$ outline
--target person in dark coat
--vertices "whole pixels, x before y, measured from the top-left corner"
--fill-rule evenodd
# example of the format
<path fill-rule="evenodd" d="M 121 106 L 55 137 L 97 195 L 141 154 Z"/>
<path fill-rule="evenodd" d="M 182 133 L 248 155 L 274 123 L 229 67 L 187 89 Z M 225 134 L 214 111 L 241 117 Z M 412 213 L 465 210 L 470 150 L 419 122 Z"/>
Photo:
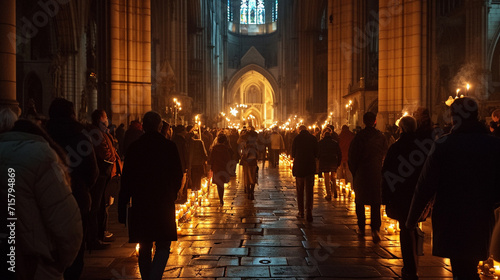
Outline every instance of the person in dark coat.
<path fill-rule="evenodd" d="M 330 201 L 332 196 L 332 188 L 334 193 L 334 197 L 337 198 L 337 189 L 330 184 L 330 180 L 334 184 L 336 184 L 336 172 L 342 158 L 342 154 L 338 143 L 333 137 L 330 129 L 326 129 L 324 133 L 323 137 L 318 143 L 319 172 L 323 173 L 324 177 L 324 182 L 327 195 L 326 195 L 325 199 Z"/>
<path fill-rule="evenodd" d="M 138 263 L 142 279 L 161 279 L 169 256 L 171 241 L 177 240 L 177 232 L 175 216 L 175 202 L 179 188 L 180 190 L 183 175 L 180 158 L 175 144 L 160 134 L 161 124 L 161 118 L 158 113 L 151 111 L 145 114 L 143 118 L 143 128 L 145 132 L 139 139 L 131 144 L 123 166 L 121 186 L 119 197 L 119 223 L 126 223 L 127 205 L 131 198 L 131 206 L 128 210 L 129 243 L 140 243 Z M 156 250 L 153 262 L 151 258 L 151 250 L 155 241 Z"/>
<path fill-rule="evenodd" d="M 304 218 L 304 196 L 305 198 L 305 203 L 306 219 L 309 223 L 313 221 L 312 211 L 313 205 L 313 198 L 314 176 L 316 172 L 316 160 L 318 152 L 318 144 L 315 136 L 309 133 L 305 125 L 301 125 L 299 128 L 300 133 L 294 138 L 292 145 L 292 152 L 291 156 L 294 161 L 293 162 L 292 174 L 296 177 L 297 199 L 298 209 L 299 211 L 297 216 L 300 218 Z"/>
<path fill-rule="evenodd" d="M 384 160 L 382 171 L 382 201 L 386 208 L 386 212 L 389 217 L 398 220 L 401 226 L 400 237 L 400 244 L 403 258 L 402 279 L 409 280 L 418 280 L 417 271 L 418 260 L 416 250 L 416 242 L 417 232 L 415 228 L 411 229 L 406 229 L 405 225 L 416 184 L 420 174 L 426 156 L 417 144 L 417 138 L 415 133 L 417 126 L 416 120 L 410 116 L 405 116 L 400 120 L 399 125 L 401 133 L 399 139 L 390 147 Z M 418 156 L 419 162 L 414 161 Z"/>
<path fill-rule="evenodd" d="M 219 133 L 216 139 L 216 143 L 212 148 L 208 161 L 211 166 L 211 169 L 213 173 L 212 181 L 216 184 L 221 207 L 224 205 L 224 184 L 229 182 L 232 168 L 230 162 L 232 159 L 231 151 L 229 145 L 225 143 L 227 143 L 227 136 L 223 133 Z"/>
<path fill-rule="evenodd" d="M 477 273 L 477 267 L 478 261 L 487 259 L 489 255 L 489 246 L 495 221 L 494 216 L 494 210 L 500 203 L 500 177 L 498 171 L 500 167 L 500 139 L 490 135 L 485 127 L 478 120 L 478 103 L 470 97 L 456 99 L 451 106 L 451 113 L 453 125 L 451 133 L 436 140 L 430 152 L 420 175 L 412 201 L 406 225 L 410 229 L 415 228 L 422 213 L 428 203 L 435 195 L 435 200 L 432 215 L 433 239 L 433 255 L 450 259 L 454 279 L 459 280 L 466 279 L 470 280 L 480 279 Z"/>
<path fill-rule="evenodd" d="M 342 130 L 339 136 L 339 145 L 341 150 L 342 156 L 341 164 L 340 164 L 338 172 L 338 177 L 342 178 L 346 180 L 346 182 L 351 182 L 352 184 L 352 175 L 349 169 L 348 164 L 348 153 L 350 145 L 355 135 L 354 133 L 350 131 L 348 126 L 343 124 L 342 129 Z"/>
<path fill-rule="evenodd" d="M 127 151 L 131 144 L 132 143 L 138 139 L 144 134 L 142 126 L 140 122 L 136 120 L 135 120 L 130 123 L 129 127 L 125 133 L 124 136 L 123 140 L 120 145 L 120 149 L 121 157 L 125 158 Z"/>
<path fill-rule="evenodd" d="M 205 172 L 205 168 L 206 162 L 208 157 L 206 151 L 203 141 L 199 138 L 200 136 L 196 133 L 187 134 L 192 138 L 188 141 L 190 142 L 189 147 L 189 177 L 191 178 L 192 186 L 192 190 L 196 191 L 200 190 L 201 186 L 201 180 Z"/>
<path fill-rule="evenodd" d="M 258 140 L 258 134 L 253 130 L 251 130 L 243 136 L 244 140 L 240 143 L 241 151 L 240 149 L 241 158 L 240 163 L 243 167 L 243 180 L 245 188 L 248 198 L 252 200 L 255 199 L 254 194 L 255 186 L 257 183 L 257 162 L 259 157 Z"/>
<path fill-rule="evenodd" d="M 387 142 L 385 137 L 380 131 L 375 128 L 376 120 L 376 115 L 371 112 L 366 112 L 363 117 L 363 121 L 366 127 L 356 134 L 350 145 L 348 159 L 349 168 L 353 176 L 353 188 L 355 192 L 356 213 L 358 221 L 358 235 L 362 238 L 365 234 L 365 205 L 371 205 L 371 231 L 374 243 L 380 241 L 379 231 L 381 224 L 380 208 L 381 202 L 381 172 L 383 159 L 387 150 Z"/>
<path fill-rule="evenodd" d="M 91 204 L 90 189 L 97 179 L 99 172 L 95 154 L 91 140 L 86 134 L 84 127 L 77 121 L 73 103 L 63 98 L 56 98 L 52 102 L 49 108 L 49 115 L 50 119 L 47 124 L 47 132 L 52 138 L 66 153 L 65 161 L 69 168 L 68 169 L 71 179 L 71 185 L 72 193 L 79 207 L 81 216 L 84 238 L 79 252 L 74 262 L 64 273 L 65 279 L 79 279 L 83 270 L 84 262 L 84 255 L 86 234 Z"/>

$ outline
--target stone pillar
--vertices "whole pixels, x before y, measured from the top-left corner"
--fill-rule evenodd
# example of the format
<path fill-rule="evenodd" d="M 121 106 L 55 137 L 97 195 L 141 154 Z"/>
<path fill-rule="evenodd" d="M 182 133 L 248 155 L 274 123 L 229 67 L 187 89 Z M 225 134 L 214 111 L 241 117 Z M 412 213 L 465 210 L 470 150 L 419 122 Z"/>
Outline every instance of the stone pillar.
<path fill-rule="evenodd" d="M 314 74 L 314 55 L 313 57 L 314 49 L 314 42 L 313 33 L 307 30 L 301 30 L 299 37 L 299 86 L 300 84 L 298 104 L 299 108 L 299 115 L 304 118 L 306 117 L 308 112 L 306 107 L 308 98 L 311 102 L 310 106 L 311 106 L 310 110 L 312 110 L 312 99 L 314 88 Z"/>
<path fill-rule="evenodd" d="M 462 85 L 456 85 L 459 87 L 465 88 L 467 82 L 472 83 L 473 89 L 468 93 L 480 99 L 487 98 L 488 80 L 487 75 L 480 73 L 489 69 L 487 61 L 488 51 L 488 5 L 487 1 L 467 0 L 466 5 L 466 63 L 473 64 L 479 73 L 473 73 L 474 76 L 479 77 L 474 81 L 469 81 L 464 77 L 461 81 Z"/>
<path fill-rule="evenodd" d="M 151 109 L 151 23 L 150 16 L 151 12 L 149 0 L 129 0 L 125 1 L 117 0 L 111 0 L 110 8 L 111 40 L 111 110 L 113 122 L 117 124 L 123 123 L 127 124 L 132 120 L 142 118 L 143 114 Z"/>
<path fill-rule="evenodd" d="M 417 107 L 422 105 L 422 96 L 425 96 L 426 86 L 425 75 L 426 71 L 427 19 L 427 0 L 405 1 L 401 3 L 390 0 L 379 0 L 379 26 L 380 30 L 379 66 L 379 93 L 378 102 L 379 106 L 378 129 L 384 130 L 386 124 L 392 124 L 401 117 L 404 112 L 412 113 Z"/>
<path fill-rule="evenodd" d="M 0 61 L 2 61 L 2 66 L 0 70 L 0 107 L 9 107 L 19 114 L 21 113 L 20 111 L 19 104 L 16 100 L 16 1 L 12 0 L 2 1 L 2 9 L 0 9 L 0 34 L 2 34 L 4 39 L 0 41 Z"/>
<path fill-rule="evenodd" d="M 343 97 L 349 93 L 349 89 L 353 84 L 353 59 L 362 49 L 361 41 L 355 40 L 354 36 L 357 29 L 355 29 L 354 10 L 355 1 L 329 0 L 328 5 L 328 54 L 328 112 L 334 112 L 334 123 L 338 122 L 340 126 L 346 123 L 347 112 L 345 107 L 346 101 Z"/>

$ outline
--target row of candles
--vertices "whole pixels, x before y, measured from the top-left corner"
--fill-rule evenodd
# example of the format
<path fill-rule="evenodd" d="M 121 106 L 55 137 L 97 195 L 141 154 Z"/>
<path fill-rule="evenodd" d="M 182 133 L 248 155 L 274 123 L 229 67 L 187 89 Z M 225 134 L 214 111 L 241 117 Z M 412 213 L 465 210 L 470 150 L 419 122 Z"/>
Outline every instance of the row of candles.
<path fill-rule="evenodd" d="M 203 178 L 202 181 L 200 190 L 196 191 L 191 191 L 188 193 L 187 200 L 184 204 L 176 204 L 176 210 L 175 214 L 177 226 L 177 230 L 180 231 L 180 227 L 179 226 L 181 222 L 185 222 L 189 220 L 196 212 L 199 206 L 203 205 L 208 206 L 209 204 L 208 196 L 209 190 L 209 186 L 212 182 L 211 183 L 211 179 Z"/>
<path fill-rule="evenodd" d="M 495 279 L 499 279 L 500 275 L 500 263 L 492 259 L 494 258 L 489 258 L 488 260 L 484 261 L 480 261 L 478 265 L 478 273 L 484 275 L 488 277 L 491 277 Z"/>

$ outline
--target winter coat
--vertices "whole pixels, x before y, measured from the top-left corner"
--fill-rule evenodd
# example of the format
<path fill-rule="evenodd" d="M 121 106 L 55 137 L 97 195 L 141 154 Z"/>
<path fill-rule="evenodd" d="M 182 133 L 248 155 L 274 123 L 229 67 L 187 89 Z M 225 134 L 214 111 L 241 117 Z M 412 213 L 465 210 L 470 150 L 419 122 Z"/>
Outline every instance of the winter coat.
<path fill-rule="evenodd" d="M 175 217 L 175 202 L 178 190 L 180 189 L 183 175 L 180 158 L 175 144 L 157 132 L 147 132 L 131 145 L 125 160 L 122 173 L 121 188 L 119 196 L 119 221 L 124 224 L 126 219 L 127 204 L 132 197 L 132 204 L 128 211 L 129 243 L 177 240 L 177 231 Z"/>
<path fill-rule="evenodd" d="M 217 143 L 219 144 L 214 145 L 210 154 L 208 161 L 211 166 L 211 169 L 213 173 L 213 179 L 215 183 L 225 183 L 229 182 L 231 171 L 230 162 L 232 158 L 230 149 L 227 145 L 222 143 Z"/>
<path fill-rule="evenodd" d="M 131 144 L 141 137 L 144 133 L 142 129 L 142 125 L 138 122 L 133 121 L 130 125 L 126 132 L 125 132 L 123 140 L 120 147 L 121 151 L 120 151 L 123 157 L 126 157 L 126 154 Z"/>
<path fill-rule="evenodd" d="M 318 142 L 318 148 L 319 170 L 321 172 L 330 172 L 336 170 L 340 164 L 341 159 L 342 155 L 338 142 L 334 140 L 332 136 L 327 136 Z"/>
<path fill-rule="evenodd" d="M 500 139 L 489 135 L 487 130 L 478 122 L 464 122 L 452 129 L 451 133 L 436 140 L 428 157 L 418 181 L 406 225 L 411 228 L 415 226 L 420 215 L 429 200 L 435 195 L 435 200 L 432 213 L 433 241 L 433 255 L 449 258 L 464 257 L 483 260 L 489 257 L 488 251 L 495 221 L 494 216 L 494 207 L 500 203 L 500 176 L 498 171 L 500 167 Z"/>
<path fill-rule="evenodd" d="M 90 210 L 90 189 L 96 181 L 99 174 L 96 158 L 92 143 L 87 132 L 81 124 L 70 118 L 54 118 L 49 120 L 47 127 L 47 131 L 54 141 L 67 153 L 66 162 L 68 166 L 68 171 L 71 177 L 71 184 L 72 192 L 80 208 L 84 212 Z"/>
<path fill-rule="evenodd" d="M 396 219 L 402 224 L 406 222 L 415 187 L 427 155 L 417 144 L 415 133 L 402 133 L 400 137 L 389 149 L 383 163 L 382 172 L 382 201 L 386 206 L 387 215 L 391 218 Z"/>
<path fill-rule="evenodd" d="M 190 141 L 189 150 L 190 148 L 189 159 L 190 163 L 189 166 L 200 166 L 204 165 L 208 158 L 203 141 L 199 139 L 191 139 Z"/>
<path fill-rule="evenodd" d="M 16 229 L 16 256 L 31 256 L 43 260 L 38 262 L 39 267 L 48 265 L 62 269 L 71 265 L 81 246 L 83 236 L 80 211 L 76 201 L 72 194 L 64 169 L 56 153 L 42 137 L 33 134 L 21 132 L 8 132 L 0 134 L 0 172 L 2 203 L 6 207 L 1 216 L 2 221 L 7 221 L 7 193 L 9 173 L 15 174 L 14 191 L 15 199 Z M 35 268 L 29 267 L 16 267 L 17 270 L 29 270 Z M 7 244 L 5 240 L 0 240 L 0 248 Z M 11 167 L 13 172 L 8 172 Z"/>
<path fill-rule="evenodd" d="M 318 144 L 315 136 L 311 135 L 307 130 L 303 130 L 294 138 L 292 145 L 292 152 L 291 156 L 293 159 L 293 166 L 292 170 L 293 176 L 300 177 L 304 177 L 314 175 L 316 172 L 316 160 L 318 152 Z"/>
<path fill-rule="evenodd" d="M 385 136 L 373 127 L 366 127 L 357 134 L 352 141 L 349 150 L 348 162 L 349 168 L 353 176 L 353 188 L 356 194 L 355 198 L 356 204 L 368 205 L 381 203 L 381 172 L 383 160 L 387 150 L 387 144 Z"/>
<path fill-rule="evenodd" d="M 339 145 L 341 150 L 342 156 L 342 158 L 341 162 L 343 163 L 347 163 L 348 159 L 349 148 L 351 143 L 354 138 L 355 134 L 352 132 L 347 128 L 342 130 L 339 136 Z"/>
<path fill-rule="evenodd" d="M 255 140 L 248 140 L 245 142 L 241 143 L 245 143 L 242 148 L 241 153 L 241 159 L 240 163 L 244 166 L 257 166 L 258 154 L 258 149 L 257 144 Z"/>
<path fill-rule="evenodd" d="M 177 133 L 173 136 L 172 141 L 176 144 L 180 159 L 183 172 L 188 168 L 189 160 L 188 144 L 186 139 L 185 136 L 184 136 Z"/>
<path fill-rule="evenodd" d="M 271 149 L 277 150 L 281 150 L 285 148 L 283 137 L 277 132 L 273 132 L 270 136 L 270 140 L 271 146 L 270 144 Z"/>

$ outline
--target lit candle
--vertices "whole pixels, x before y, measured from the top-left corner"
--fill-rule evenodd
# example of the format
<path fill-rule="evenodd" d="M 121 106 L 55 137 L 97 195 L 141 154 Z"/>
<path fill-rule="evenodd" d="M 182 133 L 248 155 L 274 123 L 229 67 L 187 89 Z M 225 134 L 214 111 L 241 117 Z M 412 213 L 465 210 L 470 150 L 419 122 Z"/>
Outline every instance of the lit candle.
<path fill-rule="evenodd" d="M 500 276 L 500 266 L 494 266 L 494 271 L 496 276 Z"/>
<path fill-rule="evenodd" d="M 469 83 L 467 83 L 466 87 L 467 91 L 466 89 L 466 94 L 468 94 L 468 92 L 470 88 L 470 87 Z"/>
<path fill-rule="evenodd" d="M 395 233 L 394 225 L 392 224 L 388 227 L 387 232 L 387 233 L 391 235 Z"/>
<path fill-rule="evenodd" d="M 454 98 L 458 98 L 460 90 L 461 89 L 457 89 L 456 92 L 456 97 Z"/>

